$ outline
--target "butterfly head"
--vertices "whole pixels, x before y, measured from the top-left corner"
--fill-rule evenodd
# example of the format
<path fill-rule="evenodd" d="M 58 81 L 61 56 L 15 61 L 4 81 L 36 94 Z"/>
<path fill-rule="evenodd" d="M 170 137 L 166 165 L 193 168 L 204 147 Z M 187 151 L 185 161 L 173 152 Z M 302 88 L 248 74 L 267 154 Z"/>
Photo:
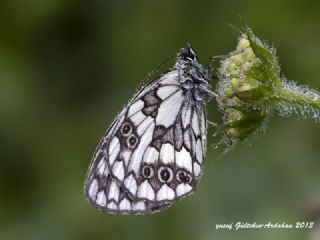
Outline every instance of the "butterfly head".
<path fill-rule="evenodd" d="M 199 60 L 194 50 L 191 46 L 192 45 L 188 44 L 187 47 L 181 49 L 179 55 L 179 56 L 182 61 L 189 62 L 191 63 Z"/>

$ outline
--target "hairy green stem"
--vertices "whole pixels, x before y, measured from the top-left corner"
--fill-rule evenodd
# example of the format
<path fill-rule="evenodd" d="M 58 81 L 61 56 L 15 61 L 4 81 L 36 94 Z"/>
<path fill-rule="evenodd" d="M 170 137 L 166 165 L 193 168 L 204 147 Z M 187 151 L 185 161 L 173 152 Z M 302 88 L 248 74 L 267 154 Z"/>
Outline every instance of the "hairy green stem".
<path fill-rule="evenodd" d="M 312 108 L 317 109 L 320 111 L 320 98 L 313 97 L 308 95 L 309 94 L 304 94 L 290 90 L 290 89 L 281 88 L 277 97 L 280 101 L 285 102 L 286 102 L 300 106 L 308 106 Z"/>

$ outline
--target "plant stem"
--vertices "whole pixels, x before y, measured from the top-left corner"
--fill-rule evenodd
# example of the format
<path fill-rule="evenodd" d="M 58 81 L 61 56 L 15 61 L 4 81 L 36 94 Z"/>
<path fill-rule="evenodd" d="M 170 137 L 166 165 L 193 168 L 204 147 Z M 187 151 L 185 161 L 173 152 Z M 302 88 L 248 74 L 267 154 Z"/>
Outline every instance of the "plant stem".
<path fill-rule="evenodd" d="M 277 97 L 282 101 L 301 106 L 308 106 L 312 108 L 320 110 L 320 98 L 313 96 L 309 96 L 309 94 L 302 94 L 304 93 L 294 91 L 290 89 L 281 88 Z"/>

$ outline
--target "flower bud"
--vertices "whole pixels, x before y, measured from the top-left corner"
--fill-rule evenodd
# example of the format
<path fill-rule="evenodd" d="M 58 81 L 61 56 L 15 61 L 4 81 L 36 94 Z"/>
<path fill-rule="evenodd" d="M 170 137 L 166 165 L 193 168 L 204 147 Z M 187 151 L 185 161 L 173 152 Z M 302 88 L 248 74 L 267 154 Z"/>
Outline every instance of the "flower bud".
<path fill-rule="evenodd" d="M 237 48 L 221 61 L 221 66 L 218 71 L 219 80 L 216 91 L 218 96 L 217 101 L 223 120 L 222 131 L 225 137 L 224 142 L 232 144 L 245 139 L 253 135 L 265 126 L 266 120 L 274 113 L 280 116 L 286 116 L 294 114 L 301 118 L 305 118 L 309 117 L 319 122 L 320 120 L 320 96 L 319 92 L 306 86 L 300 86 L 293 82 L 280 77 L 280 69 L 274 48 L 269 47 L 254 35 L 250 29 L 247 29 L 238 42 Z"/>
<path fill-rule="evenodd" d="M 269 48 L 266 44 L 262 43 L 249 29 L 241 37 L 235 51 L 231 53 L 221 61 L 221 66 L 218 73 L 219 81 L 217 88 L 218 98 L 218 105 L 222 115 L 223 121 L 223 125 L 222 129 L 227 137 L 227 141 L 232 144 L 240 140 L 245 139 L 261 129 L 269 114 L 270 108 L 275 101 L 275 97 L 280 87 L 281 78 L 278 64 L 274 49 Z"/>

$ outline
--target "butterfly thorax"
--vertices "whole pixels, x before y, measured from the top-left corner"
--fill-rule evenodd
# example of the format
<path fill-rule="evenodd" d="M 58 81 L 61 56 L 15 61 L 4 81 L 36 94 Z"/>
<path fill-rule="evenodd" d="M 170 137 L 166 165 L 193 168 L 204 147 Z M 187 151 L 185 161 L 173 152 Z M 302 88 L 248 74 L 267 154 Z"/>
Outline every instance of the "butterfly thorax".
<path fill-rule="evenodd" d="M 175 64 L 174 68 L 178 70 L 179 74 L 178 79 L 179 82 L 183 88 L 186 96 L 193 97 L 197 101 L 203 102 L 209 100 L 211 95 L 210 84 L 210 78 L 207 72 L 199 62 L 198 58 L 194 51 L 191 47 L 187 47 L 182 49 L 177 56 L 176 64 Z"/>

